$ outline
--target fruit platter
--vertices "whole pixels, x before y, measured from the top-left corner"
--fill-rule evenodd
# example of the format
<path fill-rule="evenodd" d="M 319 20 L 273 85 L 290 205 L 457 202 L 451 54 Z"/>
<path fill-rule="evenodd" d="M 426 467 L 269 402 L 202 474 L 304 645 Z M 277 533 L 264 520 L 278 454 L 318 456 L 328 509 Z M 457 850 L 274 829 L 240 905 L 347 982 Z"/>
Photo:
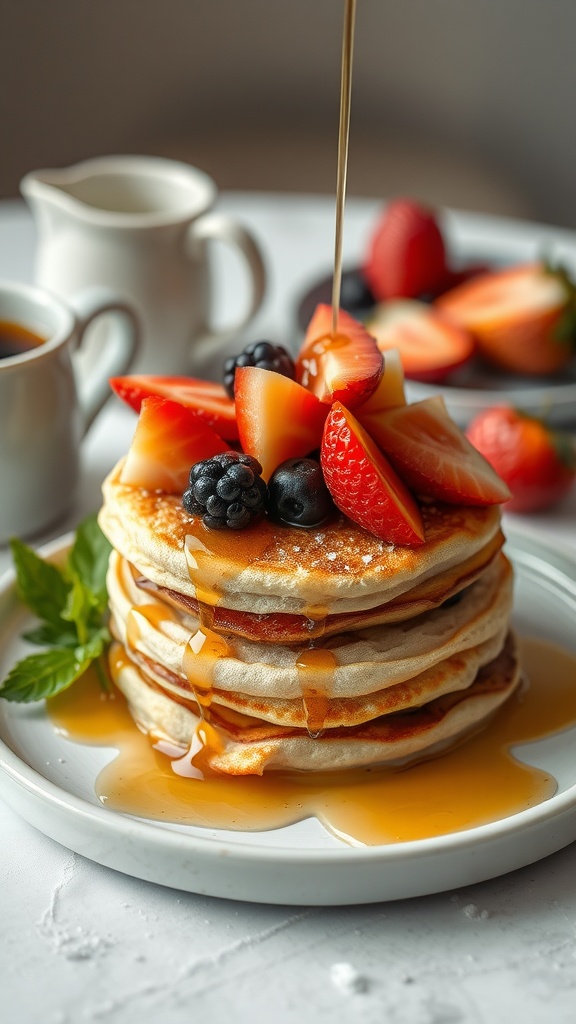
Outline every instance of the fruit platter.
<path fill-rule="evenodd" d="M 503 401 L 557 424 L 576 420 L 575 296 L 572 270 L 543 243 L 540 252 L 519 257 L 518 252 L 496 251 L 491 258 L 458 252 L 444 215 L 412 199 L 394 199 L 375 217 L 357 265 L 345 268 L 342 276 L 341 307 L 365 324 L 383 352 L 395 347 L 401 353 L 409 399 L 419 400 L 443 393 L 450 413 L 462 425 L 467 425 L 476 413 Z M 296 312 L 297 330 L 302 335 L 317 303 L 329 301 L 333 278 L 328 274 L 313 283 L 298 299 Z"/>

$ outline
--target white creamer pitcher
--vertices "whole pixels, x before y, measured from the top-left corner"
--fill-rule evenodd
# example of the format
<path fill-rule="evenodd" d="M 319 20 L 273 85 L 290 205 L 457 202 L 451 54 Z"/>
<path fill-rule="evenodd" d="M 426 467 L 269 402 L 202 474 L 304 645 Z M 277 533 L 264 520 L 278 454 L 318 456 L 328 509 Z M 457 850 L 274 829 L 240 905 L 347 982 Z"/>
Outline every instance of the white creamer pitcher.
<path fill-rule="evenodd" d="M 208 347 L 217 362 L 227 341 L 246 326 L 261 304 L 266 278 L 261 254 L 253 237 L 234 219 L 212 210 L 217 196 L 217 186 L 207 174 L 186 164 L 161 158 L 138 156 L 114 156 L 91 159 L 65 170 L 38 170 L 25 175 L 20 188 L 34 214 L 38 235 L 35 282 L 74 305 L 74 298 L 88 286 L 107 286 L 137 310 L 141 324 L 141 346 L 133 371 L 157 374 L 191 374 L 197 361 L 205 362 Z M 219 330 L 211 324 L 213 283 L 207 244 L 214 239 L 234 246 L 246 260 L 250 285 L 244 311 L 237 322 Z"/>

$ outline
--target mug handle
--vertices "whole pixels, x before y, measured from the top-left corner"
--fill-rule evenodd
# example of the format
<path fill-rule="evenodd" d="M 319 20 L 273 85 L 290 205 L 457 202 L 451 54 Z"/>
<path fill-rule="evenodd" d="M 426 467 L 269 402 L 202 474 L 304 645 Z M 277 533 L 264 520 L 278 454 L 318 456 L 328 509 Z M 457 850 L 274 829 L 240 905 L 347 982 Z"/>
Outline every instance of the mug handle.
<path fill-rule="evenodd" d="M 242 226 L 226 215 L 218 212 L 211 212 L 191 223 L 188 234 L 189 250 L 193 254 L 196 247 L 201 247 L 208 241 L 220 241 L 231 246 L 241 254 L 248 268 L 251 285 L 251 292 L 247 309 L 234 323 L 219 329 L 206 324 L 204 335 L 194 341 L 191 351 L 195 358 L 202 354 L 202 350 L 210 347 L 217 342 L 225 342 L 246 327 L 260 307 L 264 296 L 266 284 L 266 270 L 260 250 L 253 236 Z"/>
<path fill-rule="evenodd" d="M 117 298 L 114 292 L 106 288 L 93 288 L 74 297 L 73 303 L 76 320 L 76 346 L 80 347 L 83 343 L 87 329 L 92 323 L 103 315 L 113 314 L 101 352 L 90 365 L 89 372 L 78 375 L 77 385 L 80 405 L 83 415 L 83 435 L 86 433 L 112 392 L 109 383 L 110 377 L 123 375 L 128 371 L 139 349 L 141 335 L 138 318 L 131 307 Z"/>

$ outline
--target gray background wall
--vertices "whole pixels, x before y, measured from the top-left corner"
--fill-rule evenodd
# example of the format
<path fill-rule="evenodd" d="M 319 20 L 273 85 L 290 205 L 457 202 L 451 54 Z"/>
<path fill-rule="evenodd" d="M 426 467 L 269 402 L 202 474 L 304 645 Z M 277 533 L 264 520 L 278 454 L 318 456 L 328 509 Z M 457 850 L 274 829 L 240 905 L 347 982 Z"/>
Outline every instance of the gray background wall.
<path fill-rule="evenodd" d="M 215 174 L 222 187 L 331 192 L 334 186 L 343 0 L 0 0 L 0 196 L 17 195 L 20 176 L 33 167 L 69 164 L 87 156 L 110 152 L 164 153 L 188 159 Z M 382 196 L 402 192 L 454 206 L 513 213 L 576 228 L 576 114 L 576 0 L 358 0 L 349 192 Z"/>

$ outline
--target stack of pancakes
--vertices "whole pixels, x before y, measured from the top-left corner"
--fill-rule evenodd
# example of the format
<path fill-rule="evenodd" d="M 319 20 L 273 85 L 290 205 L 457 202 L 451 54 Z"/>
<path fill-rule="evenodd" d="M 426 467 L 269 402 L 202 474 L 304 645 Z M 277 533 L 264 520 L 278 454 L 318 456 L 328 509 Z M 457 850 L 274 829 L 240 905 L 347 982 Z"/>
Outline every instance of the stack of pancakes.
<path fill-rule="evenodd" d="M 465 507 L 427 503 L 421 506 L 427 541 L 415 549 L 385 543 L 341 515 L 315 530 L 278 525 L 268 519 L 236 533 L 210 530 L 184 510 L 179 497 L 122 484 L 120 464 L 105 481 L 100 523 L 113 547 L 108 577 L 112 629 L 116 638 L 111 657 L 113 675 L 139 725 L 155 739 L 193 752 L 201 747 L 204 766 L 230 774 L 259 774 L 268 769 L 325 770 L 377 764 L 400 764 L 435 752 L 481 726 L 514 690 L 519 678 L 518 657 L 508 625 L 512 601 L 512 571 L 503 553 L 499 506 Z"/>

